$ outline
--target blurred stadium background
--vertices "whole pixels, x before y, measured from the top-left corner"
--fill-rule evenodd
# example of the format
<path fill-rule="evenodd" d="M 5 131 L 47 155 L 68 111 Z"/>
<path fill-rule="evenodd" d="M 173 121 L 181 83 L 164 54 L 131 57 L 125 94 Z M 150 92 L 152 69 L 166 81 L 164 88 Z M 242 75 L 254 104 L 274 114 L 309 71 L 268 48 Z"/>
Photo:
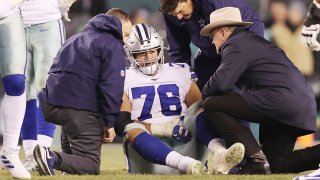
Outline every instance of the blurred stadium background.
<path fill-rule="evenodd" d="M 265 38 L 273 42 L 285 51 L 294 63 L 311 83 L 318 103 L 320 103 L 320 53 L 311 51 L 303 42 L 300 35 L 301 28 L 309 6 L 312 0 L 247 0 L 260 14 L 265 23 Z M 92 17 L 100 13 L 105 13 L 108 9 L 116 7 L 124 10 L 130 14 L 134 24 L 143 22 L 151 25 L 158 29 L 161 35 L 165 36 L 165 32 L 162 17 L 159 11 L 159 0 L 79 0 L 70 8 L 69 16 L 72 21 L 66 24 L 65 22 L 67 38 L 80 31 L 85 23 Z M 297 148 L 306 147 L 318 142 L 320 139 L 320 133 L 318 132 L 314 134 L 300 138 L 297 144 Z M 58 147 L 59 145 L 59 128 L 56 129 L 54 145 Z M 257 138 L 258 136 L 258 126 L 253 124 L 251 128 Z M 0 103 L 4 93 L 1 83 L 0 85 Z M 191 44 L 190 45 L 194 53 L 198 49 Z M 115 145 L 116 149 L 121 149 L 121 145 Z M 318 114 L 320 118 L 320 108 L 318 105 Z M 2 131 L 2 121 L 0 121 L 1 130 L 0 135 Z M 320 120 L 318 120 L 318 130 L 320 126 Z M 117 139 L 115 143 L 119 143 L 119 139 Z M 121 167 L 124 165 L 120 165 L 116 167 Z"/>

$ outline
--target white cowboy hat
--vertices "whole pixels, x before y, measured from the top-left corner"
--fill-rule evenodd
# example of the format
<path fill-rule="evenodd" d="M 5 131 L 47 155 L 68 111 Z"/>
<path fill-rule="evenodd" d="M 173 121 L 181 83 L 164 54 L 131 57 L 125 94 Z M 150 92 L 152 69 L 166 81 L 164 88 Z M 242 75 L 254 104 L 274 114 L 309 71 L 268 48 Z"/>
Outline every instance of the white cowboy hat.
<path fill-rule="evenodd" d="M 223 26 L 233 25 L 240 26 L 244 26 L 254 24 L 251 22 L 243 22 L 241 16 L 240 11 L 238 8 L 232 7 L 223 7 L 225 8 L 218 9 L 214 11 L 210 14 L 210 23 L 203 28 L 200 32 L 201 35 L 204 36 L 211 36 L 211 34 L 210 34 L 215 28 Z"/>

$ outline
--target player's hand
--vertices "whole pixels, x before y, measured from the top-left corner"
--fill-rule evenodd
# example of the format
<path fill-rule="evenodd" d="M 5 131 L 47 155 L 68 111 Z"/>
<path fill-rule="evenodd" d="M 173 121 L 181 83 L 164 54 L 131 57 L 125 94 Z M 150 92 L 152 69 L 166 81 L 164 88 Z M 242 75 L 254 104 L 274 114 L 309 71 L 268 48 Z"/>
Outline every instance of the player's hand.
<path fill-rule="evenodd" d="M 70 8 L 72 5 L 76 0 L 59 0 L 58 4 L 59 3 L 60 14 L 61 12 L 62 17 L 65 21 L 70 22 L 71 20 L 70 18 L 69 20 L 68 12 Z"/>
<path fill-rule="evenodd" d="M 190 141 L 192 138 L 192 136 L 191 131 L 190 131 L 182 126 L 178 125 L 176 125 L 173 129 L 172 134 L 172 138 L 177 141 L 182 143 L 186 143 Z"/>
<path fill-rule="evenodd" d="M 67 22 L 71 22 L 71 20 L 68 15 L 68 12 L 66 12 L 63 14 L 62 15 L 63 20 Z"/>
<path fill-rule="evenodd" d="M 115 138 L 116 134 L 114 130 L 114 128 L 108 128 L 106 127 L 104 131 L 103 143 L 104 142 L 110 143 L 113 142 L 114 138 Z"/>
<path fill-rule="evenodd" d="M 313 24 L 309 26 L 304 25 L 302 29 L 302 35 L 308 46 L 312 49 L 316 51 L 320 51 L 320 44 L 317 39 L 318 34 L 319 36 L 320 28 L 320 24 Z"/>

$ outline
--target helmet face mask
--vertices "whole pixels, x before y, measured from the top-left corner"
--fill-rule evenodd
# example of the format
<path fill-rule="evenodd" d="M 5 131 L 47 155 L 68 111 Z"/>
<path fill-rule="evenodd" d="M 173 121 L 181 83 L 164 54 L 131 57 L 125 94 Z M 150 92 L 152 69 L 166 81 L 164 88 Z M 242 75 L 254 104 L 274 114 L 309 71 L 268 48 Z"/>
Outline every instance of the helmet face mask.
<path fill-rule="evenodd" d="M 152 76 L 158 73 L 161 68 L 161 66 L 164 62 L 164 58 L 163 51 L 164 47 L 162 38 L 158 32 L 151 26 L 144 24 L 135 24 L 133 29 L 125 45 L 125 49 L 129 60 L 132 67 L 138 71 L 145 75 Z"/>

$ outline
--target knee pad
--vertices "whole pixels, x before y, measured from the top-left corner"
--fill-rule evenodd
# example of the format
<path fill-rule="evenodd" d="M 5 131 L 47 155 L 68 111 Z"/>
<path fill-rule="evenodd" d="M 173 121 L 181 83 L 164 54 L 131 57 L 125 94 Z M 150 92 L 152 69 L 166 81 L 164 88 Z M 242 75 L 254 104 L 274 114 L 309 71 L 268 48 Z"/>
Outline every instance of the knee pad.
<path fill-rule="evenodd" d="M 17 75 L 10 75 L 3 78 L 3 83 L 6 94 L 10 96 L 19 96 L 23 94 L 25 90 L 25 76 L 23 75 L 19 75 L 15 74 Z"/>
<path fill-rule="evenodd" d="M 148 130 L 146 129 L 144 125 L 137 123 L 129 123 L 131 124 L 127 124 L 124 129 L 124 134 L 125 134 L 129 131 L 133 129 L 140 129 L 150 134 Z"/>
<path fill-rule="evenodd" d="M 124 130 L 127 124 L 133 123 L 133 121 L 131 119 L 131 113 L 125 111 L 121 111 L 118 116 L 115 123 L 114 128 L 115 131 L 118 136 L 123 137 L 124 135 Z"/>

